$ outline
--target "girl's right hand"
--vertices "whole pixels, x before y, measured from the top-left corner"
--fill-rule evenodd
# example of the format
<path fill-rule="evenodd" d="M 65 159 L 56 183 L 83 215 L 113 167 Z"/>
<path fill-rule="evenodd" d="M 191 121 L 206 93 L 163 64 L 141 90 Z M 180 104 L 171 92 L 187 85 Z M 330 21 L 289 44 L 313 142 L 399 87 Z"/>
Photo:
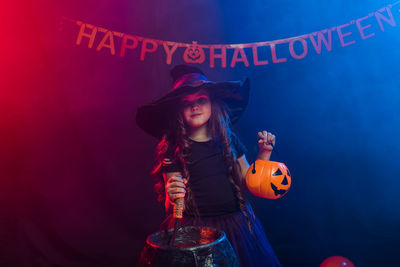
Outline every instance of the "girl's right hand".
<path fill-rule="evenodd" d="M 167 182 L 165 187 L 169 198 L 171 202 L 175 203 L 176 199 L 184 197 L 186 192 L 185 187 L 186 189 L 187 179 L 183 178 L 181 174 L 177 174 L 172 176 L 167 180 Z"/>

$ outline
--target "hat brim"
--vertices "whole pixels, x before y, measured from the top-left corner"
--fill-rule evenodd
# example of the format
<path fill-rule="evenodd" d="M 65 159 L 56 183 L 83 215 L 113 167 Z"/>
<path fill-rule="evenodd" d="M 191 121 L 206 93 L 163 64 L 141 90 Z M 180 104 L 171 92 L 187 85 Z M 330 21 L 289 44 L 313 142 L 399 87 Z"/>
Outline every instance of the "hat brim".
<path fill-rule="evenodd" d="M 148 104 L 138 107 L 136 114 L 136 124 L 147 133 L 159 139 L 169 130 L 169 122 L 174 114 L 171 110 L 171 107 L 177 106 L 182 96 L 193 93 L 201 89 L 205 89 L 206 90 L 215 97 L 222 100 L 227 105 L 230 118 L 232 123 L 235 123 L 241 116 L 248 104 L 250 86 L 248 78 L 243 81 L 215 82 L 209 81 L 205 82 L 199 86 L 186 86 L 180 87 L 168 93 L 162 97 Z"/>

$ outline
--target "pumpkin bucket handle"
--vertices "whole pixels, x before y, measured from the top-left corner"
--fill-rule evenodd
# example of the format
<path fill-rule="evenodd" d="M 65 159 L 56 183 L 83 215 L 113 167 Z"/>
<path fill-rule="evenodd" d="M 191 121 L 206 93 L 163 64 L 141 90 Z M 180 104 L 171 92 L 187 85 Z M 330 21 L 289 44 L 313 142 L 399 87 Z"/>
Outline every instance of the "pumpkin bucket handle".
<path fill-rule="evenodd" d="M 272 152 L 273 151 L 274 151 L 276 155 L 279 162 L 283 162 L 280 160 L 280 158 L 279 154 L 275 147 L 272 143 L 269 143 L 273 148 Z M 252 173 L 254 174 L 256 173 L 255 164 L 253 164 Z M 257 144 L 255 147 L 255 151 L 257 148 Z"/>

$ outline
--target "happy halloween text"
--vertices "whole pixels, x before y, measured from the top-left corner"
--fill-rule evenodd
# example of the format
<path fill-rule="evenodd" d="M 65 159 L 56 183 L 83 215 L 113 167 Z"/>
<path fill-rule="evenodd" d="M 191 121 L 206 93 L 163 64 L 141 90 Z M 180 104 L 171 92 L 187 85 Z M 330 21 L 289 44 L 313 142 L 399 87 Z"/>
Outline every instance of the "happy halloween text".
<path fill-rule="evenodd" d="M 118 50 L 119 57 L 124 57 L 130 54 L 139 52 L 139 59 L 143 61 L 161 48 L 165 57 L 166 64 L 171 64 L 175 57 L 179 56 L 177 52 L 178 48 L 185 48 L 182 55 L 185 63 L 200 64 L 207 63 L 212 68 L 218 65 L 224 68 L 228 66 L 233 68 L 238 64 L 242 64 L 247 67 L 251 64 L 255 66 L 287 62 L 289 56 L 284 56 L 288 49 L 291 58 L 298 60 L 305 58 L 309 51 L 309 47 L 313 48 L 318 55 L 323 51 L 323 45 L 327 52 L 333 49 L 332 40 L 336 35 L 341 46 L 345 47 L 356 43 L 356 39 L 364 40 L 373 37 L 375 34 L 373 26 L 378 27 L 383 33 L 388 26 L 395 27 L 396 23 L 391 12 L 391 4 L 368 15 L 338 26 L 311 33 L 293 37 L 277 40 L 253 43 L 237 44 L 219 44 L 207 45 L 199 44 L 195 41 L 191 43 L 183 43 L 159 40 L 131 35 L 99 27 L 80 21 L 75 21 L 80 28 L 77 35 L 76 44 L 80 45 L 87 42 L 88 48 L 94 48 L 98 51 L 106 50 L 112 55 L 116 55 L 116 46 Z M 233 50 L 233 53 L 227 53 L 229 49 Z"/>

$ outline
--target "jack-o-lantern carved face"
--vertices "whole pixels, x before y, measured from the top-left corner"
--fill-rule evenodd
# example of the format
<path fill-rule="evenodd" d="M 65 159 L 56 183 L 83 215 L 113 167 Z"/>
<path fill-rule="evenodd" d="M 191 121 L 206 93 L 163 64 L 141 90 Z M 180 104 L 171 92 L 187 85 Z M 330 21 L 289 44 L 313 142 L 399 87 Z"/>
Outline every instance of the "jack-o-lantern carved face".
<path fill-rule="evenodd" d="M 289 171 L 285 164 L 278 162 L 272 161 L 256 160 L 255 165 L 251 165 L 246 175 L 246 184 L 251 193 L 257 196 L 270 199 L 276 199 L 280 198 L 287 193 L 290 187 L 291 183 L 291 176 Z"/>
<path fill-rule="evenodd" d="M 203 48 L 201 48 L 198 44 L 197 46 L 197 42 L 193 42 L 192 45 L 187 47 L 184 53 L 184 61 L 187 63 L 195 63 L 200 64 L 204 62 L 205 58 L 205 54 Z"/>

